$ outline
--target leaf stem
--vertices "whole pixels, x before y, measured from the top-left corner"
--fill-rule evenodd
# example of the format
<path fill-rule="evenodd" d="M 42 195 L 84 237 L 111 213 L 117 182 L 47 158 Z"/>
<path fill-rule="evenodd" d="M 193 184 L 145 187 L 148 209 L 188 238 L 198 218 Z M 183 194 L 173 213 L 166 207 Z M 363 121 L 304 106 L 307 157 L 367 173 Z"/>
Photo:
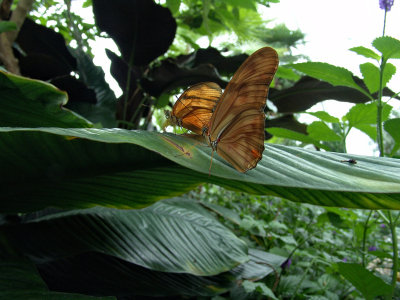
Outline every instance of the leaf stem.
<path fill-rule="evenodd" d="M 371 209 L 368 215 L 368 216 L 364 225 L 363 235 L 362 246 L 362 266 L 365 267 L 366 267 L 365 257 L 366 249 L 366 240 L 368 227 L 368 223 L 373 211 Z"/>
<path fill-rule="evenodd" d="M 390 228 L 392 237 L 393 260 L 392 273 L 392 279 L 391 283 L 392 287 L 392 296 L 394 296 L 395 289 L 397 281 L 398 261 L 398 245 L 396 229 L 396 222 L 392 217 L 392 212 L 388 210 L 388 214 L 389 224 Z"/>
<path fill-rule="evenodd" d="M 377 104 L 377 141 L 379 149 L 380 155 L 380 157 L 384 157 L 383 133 L 382 126 L 382 111 L 383 107 L 382 100 L 383 78 L 383 74 L 386 63 L 386 61 L 384 57 L 382 57 L 381 62 L 380 69 L 379 86 Z"/>

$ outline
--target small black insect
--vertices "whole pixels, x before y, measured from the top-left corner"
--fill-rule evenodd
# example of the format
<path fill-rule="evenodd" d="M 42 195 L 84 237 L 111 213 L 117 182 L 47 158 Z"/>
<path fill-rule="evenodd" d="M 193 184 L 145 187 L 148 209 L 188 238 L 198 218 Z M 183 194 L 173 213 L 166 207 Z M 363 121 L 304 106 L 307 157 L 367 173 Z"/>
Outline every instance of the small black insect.
<path fill-rule="evenodd" d="M 351 159 L 347 160 L 342 160 L 339 162 L 346 162 L 352 164 L 357 164 L 357 161 L 354 159 Z"/>

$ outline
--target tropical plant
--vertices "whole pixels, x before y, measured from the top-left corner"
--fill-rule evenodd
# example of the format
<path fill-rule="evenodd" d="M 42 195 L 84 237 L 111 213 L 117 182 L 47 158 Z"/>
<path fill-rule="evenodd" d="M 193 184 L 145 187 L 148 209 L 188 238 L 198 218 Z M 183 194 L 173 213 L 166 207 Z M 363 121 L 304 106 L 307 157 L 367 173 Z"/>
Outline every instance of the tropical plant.
<path fill-rule="evenodd" d="M 200 81 L 214 81 L 224 87 L 227 79 L 248 55 L 239 53 L 249 45 L 255 48 L 266 42 L 277 48 L 283 63 L 296 60 L 285 53 L 302 35 L 298 32 L 291 32 L 282 26 L 266 30 L 264 21 L 257 12 L 257 5 L 268 6 L 271 1 L 201 1 L 187 0 L 156 3 L 151 0 L 131 1 L 86 0 L 84 6 L 92 4 L 96 24 L 85 23 L 77 12 L 73 13 L 70 1 L 43 1 L 34 7 L 31 16 L 46 27 L 24 17 L 34 1 L 20 0 L 11 8 L 11 1 L 3 1 L 1 7 L 1 58 L 7 71 L 0 71 L 0 213 L 0 294 L 6 299 L 73 297 L 79 299 L 98 297 L 129 299 L 136 296 L 193 297 L 234 297 L 242 299 L 262 297 L 281 298 L 314 295 L 330 296 L 336 291 L 343 295 L 357 296 L 350 283 L 366 295 L 370 290 L 361 288 L 366 282 L 381 285 L 373 291 L 376 296 L 394 294 L 394 274 L 390 286 L 362 266 L 338 263 L 345 258 L 354 263 L 359 259 L 348 242 L 353 239 L 339 228 L 354 228 L 354 247 L 361 247 L 362 261 L 365 267 L 370 256 L 365 249 L 373 239 L 371 216 L 334 207 L 373 209 L 400 209 L 400 164 L 396 158 L 358 156 L 267 143 L 262 160 L 256 169 L 242 175 L 214 154 L 211 175 L 208 170 L 212 154 L 208 147 L 183 135 L 156 132 L 152 120 L 158 109 L 168 106 L 171 97 L 181 89 Z M 301 69 L 301 64 L 280 66 L 270 98 L 277 108 L 276 117 L 268 122 L 268 133 L 280 136 L 276 128 L 295 134 L 307 133 L 307 126 L 297 121 L 292 115 L 328 98 L 358 102 L 371 101 L 372 83 L 364 75 L 364 85 L 352 84 L 346 71 L 339 70 L 346 80 L 326 78 L 328 83 L 308 77 L 301 77 L 290 68 Z M 106 83 L 102 69 L 93 64 L 89 44 L 102 31 L 112 38 L 119 47 L 121 55 L 106 51 L 112 62 L 111 72 L 124 92 L 118 99 Z M 308 132 L 308 141 L 320 148 L 330 150 L 327 142 L 338 140 L 325 123 Z M 383 37 L 380 50 L 385 62 L 397 55 L 397 40 Z M 346 119 L 341 122 L 323 113 L 317 113 L 321 121 L 336 124 L 343 132 L 359 125 Z M 383 212 L 380 217 L 388 220 L 392 241 L 396 240 L 397 216 Z M 393 246 L 393 274 L 397 273 L 397 243 L 382 244 L 377 245 L 387 257 L 387 246 Z M 384 127 L 398 145 L 395 121 L 387 120 Z M 236 38 L 217 49 L 214 41 L 225 34 Z M 398 97 L 381 83 L 377 96 Z M 206 36 L 211 47 L 203 49 L 198 45 L 198 37 Z M 56 7 L 57 11 L 43 18 L 35 12 Z M 330 250 L 339 242 L 349 245 L 342 252 Z M 329 131 L 330 140 L 321 139 L 320 130 Z M 361 118 L 362 109 L 355 108 L 352 117 Z M 280 198 L 307 204 L 300 206 L 287 201 L 280 204 Z M 274 212 L 287 209 L 281 218 L 274 218 Z M 368 280 L 359 284 L 355 275 L 361 274 Z M 300 277 L 286 272 L 294 269 L 304 274 Z M 224 192 L 210 183 L 239 193 Z M 376 110 L 386 121 L 385 109 Z M 293 86 L 287 87 L 293 79 L 299 79 Z M 320 245 L 330 237 L 333 241 Z M 223 56 L 230 51 L 237 55 Z"/>

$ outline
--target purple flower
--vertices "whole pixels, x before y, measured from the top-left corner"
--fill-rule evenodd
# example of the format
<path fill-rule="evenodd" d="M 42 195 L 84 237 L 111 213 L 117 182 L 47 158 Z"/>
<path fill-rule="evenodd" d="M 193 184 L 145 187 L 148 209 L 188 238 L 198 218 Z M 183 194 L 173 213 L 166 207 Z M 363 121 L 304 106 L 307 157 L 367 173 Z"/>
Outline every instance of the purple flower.
<path fill-rule="evenodd" d="M 342 260 L 343 262 L 347 262 L 347 258 L 343 258 Z"/>
<path fill-rule="evenodd" d="M 386 225 L 383 223 L 381 223 L 380 226 L 380 228 L 386 228 Z"/>
<path fill-rule="evenodd" d="M 281 268 L 284 269 L 285 269 L 289 268 L 292 262 L 292 261 L 289 257 L 286 261 L 281 264 Z"/>
<path fill-rule="evenodd" d="M 368 249 L 368 251 L 376 251 L 377 249 L 377 247 L 375 246 L 370 246 Z"/>
<path fill-rule="evenodd" d="M 380 8 L 386 11 L 390 11 L 393 4 L 394 0 L 379 0 L 379 2 Z"/>

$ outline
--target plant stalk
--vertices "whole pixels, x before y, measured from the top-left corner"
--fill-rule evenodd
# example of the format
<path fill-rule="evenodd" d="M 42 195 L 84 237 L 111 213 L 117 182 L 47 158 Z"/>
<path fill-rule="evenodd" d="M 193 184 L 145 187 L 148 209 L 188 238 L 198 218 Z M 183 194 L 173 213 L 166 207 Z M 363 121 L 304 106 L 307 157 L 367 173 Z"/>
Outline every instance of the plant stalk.
<path fill-rule="evenodd" d="M 382 58 L 380 68 L 379 86 L 377 104 L 377 141 L 379 149 L 380 157 L 384 157 L 384 151 L 382 123 L 382 113 L 383 107 L 382 100 L 383 80 L 383 74 L 386 62 L 386 61 L 383 56 Z"/>
<path fill-rule="evenodd" d="M 388 211 L 388 215 L 389 223 L 390 228 L 392 237 L 393 260 L 392 273 L 392 279 L 391 283 L 392 287 L 392 296 L 394 296 L 395 289 L 397 281 L 398 265 L 398 245 L 396 229 L 396 222 L 393 220 L 391 211 Z"/>
<path fill-rule="evenodd" d="M 365 259 L 366 247 L 366 240 L 368 227 L 368 223 L 373 211 L 371 209 L 364 225 L 363 235 L 362 246 L 362 265 L 365 269 L 366 265 Z"/>

